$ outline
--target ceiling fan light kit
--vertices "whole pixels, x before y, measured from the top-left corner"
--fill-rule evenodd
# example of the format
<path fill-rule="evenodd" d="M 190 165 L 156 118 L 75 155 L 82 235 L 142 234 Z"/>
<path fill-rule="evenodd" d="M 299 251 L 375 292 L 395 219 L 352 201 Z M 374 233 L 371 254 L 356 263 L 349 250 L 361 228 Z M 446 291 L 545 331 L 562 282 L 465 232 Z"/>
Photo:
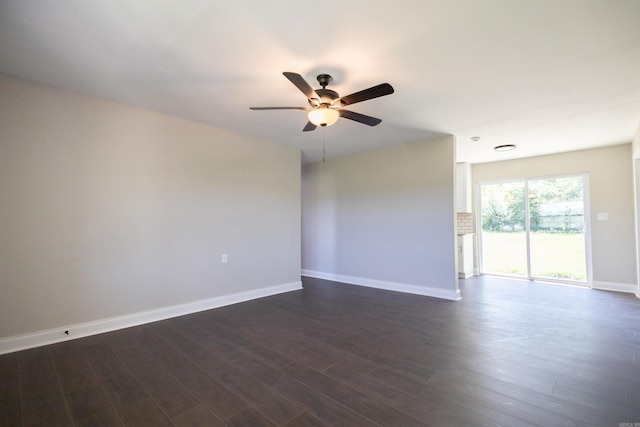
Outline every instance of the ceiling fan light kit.
<path fill-rule="evenodd" d="M 331 126 L 338 120 L 339 116 L 339 112 L 333 108 L 327 107 L 320 107 L 309 111 L 308 116 L 307 114 L 309 122 L 316 126 Z"/>
<path fill-rule="evenodd" d="M 287 72 L 282 74 L 293 83 L 307 98 L 310 107 L 249 107 L 253 110 L 274 110 L 295 109 L 308 111 L 308 122 L 303 131 L 313 131 L 318 126 L 322 127 L 331 126 L 341 117 L 371 126 L 375 126 L 381 123 L 380 119 L 343 109 L 344 106 L 395 93 L 391 84 L 385 83 L 342 97 L 336 92 L 325 87 L 331 82 L 332 78 L 329 74 L 321 74 L 317 76 L 318 82 L 322 88 L 314 90 L 299 73 Z"/>

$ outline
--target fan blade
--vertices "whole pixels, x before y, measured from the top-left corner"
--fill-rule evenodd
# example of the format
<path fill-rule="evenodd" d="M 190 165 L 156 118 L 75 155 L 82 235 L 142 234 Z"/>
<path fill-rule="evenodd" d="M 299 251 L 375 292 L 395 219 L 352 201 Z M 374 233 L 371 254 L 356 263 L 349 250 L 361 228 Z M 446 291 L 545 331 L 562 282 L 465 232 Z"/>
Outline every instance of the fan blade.
<path fill-rule="evenodd" d="M 300 110 L 309 110 L 312 108 L 308 107 L 248 107 L 252 110 L 293 110 L 291 109 Z"/>
<path fill-rule="evenodd" d="M 341 117 L 352 120 L 371 126 L 375 126 L 381 123 L 381 119 L 376 118 L 347 110 L 341 109 L 339 113 Z"/>
<path fill-rule="evenodd" d="M 310 122 L 309 121 L 303 129 L 304 132 L 316 130 L 316 126 L 312 123 Z"/>
<path fill-rule="evenodd" d="M 289 79 L 301 92 L 305 94 L 306 97 L 310 99 L 313 98 L 320 98 L 315 91 L 306 81 L 301 75 L 296 73 L 290 72 L 283 72 L 283 75 Z"/>
<path fill-rule="evenodd" d="M 337 102 L 340 102 L 341 105 L 348 105 L 383 96 L 392 94 L 394 91 L 393 87 L 389 83 L 384 83 L 352 94 L 340 98 Z"/>

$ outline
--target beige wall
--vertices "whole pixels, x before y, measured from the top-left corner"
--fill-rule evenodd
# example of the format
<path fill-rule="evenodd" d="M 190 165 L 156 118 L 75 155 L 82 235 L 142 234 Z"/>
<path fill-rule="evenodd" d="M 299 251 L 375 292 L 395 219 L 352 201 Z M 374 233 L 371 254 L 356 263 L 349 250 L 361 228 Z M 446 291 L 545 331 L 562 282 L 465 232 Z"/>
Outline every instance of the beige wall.
<path fill-rule="evenodd" d="M 0 75 L 0 338 L 103 319 L 300 281 L 300 154 L 298 150 L 253 139 L 211 127 Z M 228 253 L 228 264 L 221 264 L 221 253 Z"/>
<path fill-rule="evenodd" d="M 593 281 L 595 287 L 635 287 L 637 283 L 636 274 L 636 257 L 634 229 L 634 203 L 631 144 L 627 144 L 603 148 L 499 162 L 472 165 L 473 183 L 486 181 L 547 176 L 585 172 L 589 174 Z M 597 213 L 608 213 L 608 221 L 597 221 Z"/>
<path fill-rule="evenodd" d="M 302 262 L 304 274 L 358 284 L 453 299 L 457 298 L 457 276 L 455 262 L 455 222 L 456 218 L 454 186 L 455 172 L 455 137 L 448 136 L 407 144 L 402 144 L 305 166 L 302 170 L 302 195 L 303 239 Z"/>

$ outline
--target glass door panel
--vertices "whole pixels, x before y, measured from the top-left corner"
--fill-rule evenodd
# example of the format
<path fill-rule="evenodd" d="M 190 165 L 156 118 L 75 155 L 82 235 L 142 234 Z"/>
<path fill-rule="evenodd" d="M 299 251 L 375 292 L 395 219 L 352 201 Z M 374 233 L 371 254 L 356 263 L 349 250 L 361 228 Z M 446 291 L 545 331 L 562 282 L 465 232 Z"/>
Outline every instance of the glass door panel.
<path fill-rule="evenodd" d="M 482 247 L 482 270 L 486 273 L 528 276 L 527 259 L 525 200 L 525 182 L 510 182 L 508 183 L 485 184 L 481 186 L 481 213 L 482 233 L 481 237 Z"/>
<path fill-rule="evenodd" d="M 530 239 L 530 254 L 531 270 L 530 275 L 534 277 L 576 281 L 586 281 L 586 270 L 584 204 L 583 180 L 581 176 L 528 180 L 529 199 Z"/>

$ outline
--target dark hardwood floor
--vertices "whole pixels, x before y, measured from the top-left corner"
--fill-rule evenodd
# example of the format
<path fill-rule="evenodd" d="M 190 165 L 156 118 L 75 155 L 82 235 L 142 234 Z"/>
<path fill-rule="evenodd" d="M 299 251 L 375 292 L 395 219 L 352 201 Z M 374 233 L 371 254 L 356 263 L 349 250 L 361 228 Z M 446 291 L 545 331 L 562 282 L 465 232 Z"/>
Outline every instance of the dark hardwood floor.
<path fill-rule="evenodd" d="M 303 290 L 137 327 L 0 356 L 0 423 L 4 426 L 362 426 L 427 426 L 624 426 L 640 422 L 640 300 L 630 295 L 484 276 L 461 281 L 463 301 L 454 302 L 305 278 Z"/>

